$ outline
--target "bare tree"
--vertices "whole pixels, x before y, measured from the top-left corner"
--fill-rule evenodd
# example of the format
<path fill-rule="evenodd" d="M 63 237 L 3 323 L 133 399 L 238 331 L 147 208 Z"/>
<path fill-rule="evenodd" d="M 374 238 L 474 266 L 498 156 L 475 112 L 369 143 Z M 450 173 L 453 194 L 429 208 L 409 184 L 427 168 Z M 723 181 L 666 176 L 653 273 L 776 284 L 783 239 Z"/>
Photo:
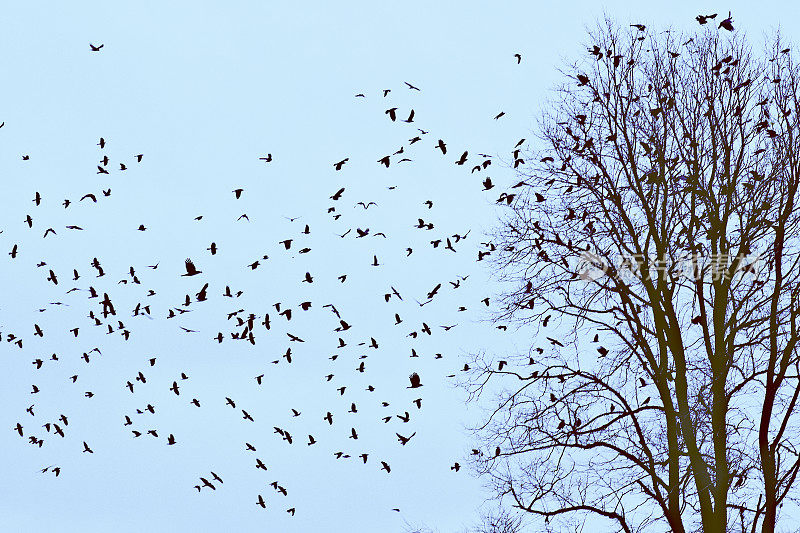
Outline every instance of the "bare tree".
<path fill-rule="evenodd" d="M 516 359 L 477 357 L 466 384 L 473 399 L 496 393 L 484 424 L 475 429 L 482 448 L 475 451 L 476 465 L 500 497 L 536 517 L 545 531 L 563 527 L 626 531 L 772 532 L 797 509 L 795 483 L 800 463 L 800 425 L 795 411 L 800 389 L 798 310 L 800 243 L 796 203 L 800 174 L 800 71 L 778 34 L 767 46 L 766 58 L 757 57 L 740 34 L 707 26 L 690 36 L 638 27 L 622 28 L 607 20 L 590 33 L 589 54 L 563 71 L 565 80 L 539 123 L 540 149 L 513 155 L 522 180 L 500 197 L 508 204 L 490 248 L 499 278 L 507 283 L 496 319 L 533 327 L 548 340 Z"/>
<path fill-rule="evenodd" d="M 475 526 L 466 531 L 469 533 L 520 533 L 523 529 L 523 518 L 519 515 L 513 513 L 502 507 L 498 507 L 483 514 L 479 523 Z"/>

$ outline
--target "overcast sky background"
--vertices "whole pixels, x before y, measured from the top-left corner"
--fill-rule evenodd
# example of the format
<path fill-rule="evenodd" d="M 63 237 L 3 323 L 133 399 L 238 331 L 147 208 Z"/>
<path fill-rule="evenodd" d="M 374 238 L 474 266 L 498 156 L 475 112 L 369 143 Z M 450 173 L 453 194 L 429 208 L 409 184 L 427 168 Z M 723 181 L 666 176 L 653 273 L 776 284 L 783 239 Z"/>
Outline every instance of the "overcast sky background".
<path fill-rule="evenodd" d="M 9 3 L 3 7 L 0 62 L 4 74 L 0 102 L 0 192 L 0 334 L 0 451 L 0 528 L 4 531 L 400 531 L 407 522 L 456 532 L 473 523 L 489 495 L 467 469 L 451 471 L 454 461 L 466 466 L 472 443 L 465 429 L 481 412 L 466 409 L 453 377 L 473 352 L 528 353 L 531 331 L 499 331 L 486 321 L 491 312 L 480 300 L 497 290 L 476 254 L 497 216 L 496 196 L 516 178 L 503 164 L 520 137 L 533 140 L 532 128 L 564 61 L 585 53 L 586 29 L 605 13 L 621 22 L 696 31 L 695 14 L 732 11 L 737 31 L 745 30 L 756 48 L 779 23 L 790 41 L 797 30 L 796 14 L 784 2 L 718 4 L 698 10 L 694 2 L 634 4 L 623 2 L 505 2 L 383 3 L 263 2 Z M 125 342 L 117 325 L 93 327 L 87 313 L 103 309 L 88 293 L 89 285 L 109 294 L 131 338 Z M 230 339 L 230 332 L 242 330 L 226 314 L 237 310 L 271 317 L 272 329 L 256 325 L 255 345 Z M 192 488 L 213 469 L 225 481 L 214 490 Z M 450 252 L 429 242 L 471 232 Z M 64 439 L 41 426 L 67 415 Z M 208 301 L 182 306 L 186 294 L 193 296 L 208 282 Z M 481 152 L 494 156 L 490 168 L 470 174 Z M 333 304 L 352 329 L 335 333 L 339 321 L 325 304 Z M 188 256 L 204 274 L 181 278 Z M 131 315 L 138 302 L 151 305 L 151 318 Z M 409 373 L 420 373 L 423 388 L 407 390 Z M 437 283 L 443 286 L 430 304 L 417 306 Z M 109 156 L 109 176 L 95 173 L 103 155 Z M 274 303 L 293 309 L 291 322 L 276 313 Z M 292 446 L 273 432 L 274 425 L 291 432 Z M 388 169 L 375 162 L 401 148 Z M 90 264 L 96 256 L 107 274 L 99 279 Z M 484 193 L 481 182 L 489 175 L 499 187 Z M 166 320 L 168 309 L 180 307 L 191 312 Z M 52 464 L 62 468 L 59 478 L 39 470 Z M 22 349 L 6 341 L 9 332 L 24 340 Z M 433 231 L 413 227 L 419 218 L 434 224 Z M 397 106 L 398 122 L 391 122 L 383 111 Z M 42 448 L 27 443 L 29 434 L 45 439 Z M 446 156 L 433 147 L 441 137 L 448 144 Z M 417 435 L 402 447 L 394 434 Z M 159 431 L 134 439 L 130 429 Z M 392 286 L 404 297 L 383 301 Z M 287 489 L 285 497 L 268 485 L 274 480 Z M 50 267 L 58 274 L 58 286 L 46 280 Z M 370 236 L 355 239 L 356 228 L 370 228 Z M 350 160 L 338 173 L 331 164 L 346 157 Z M 430 132 L 411 146 L 418 127 Z M 222 297 L 226 284 L 241 298 Z M 409 411 L 412 420 L 404 424 L 395 415 Z M 453 164 L 468 149 L 467 165 Z M 214 257 L 206 249 L 213 241 L 220 249 Z M 357 346 L 373 337 L 380 347 Z M 96 347 L 89 364 L 80 356 Z M 291 346 L 292 364 L 280 357 Z M 154 404 L 155 414 L 135 412 Z M 414 108 L 414 123 L 401 123 Z M 246 266 L 267 255 L 256 270 Z M 278 242 L 294 238 L 290 251 Z M 142 285 L 132 284 L 131 265 Z M 18 244 L 16 260 L 5 254 Z M 424 321 L 433 334 L 418 333 Z M 356 203 L 376 201 L 367 211 Z M 178 380 L 180 396 L 168 390 Z M 261 493 L 268 509 L 255 505 Z M 290 342 L 287 331 L 306 341 Z M 11 429 L 20 422 L 25 438 Z M 343 186 L 339 201 L 328 198 Z M 336 460 L 335 450 L 353 457 Z M 95 453 L 82 453 L 84 440 Z M 258 457 L 269 469 L 254 468 Z M 140 370 L 148 383 L 134 381 Z M 91 53 L 88 43 L 105 45 Z M 238 201 L 231 190 L 245 189 Z M 332 411 L 333 426 L 322 419 Z M 94 193 L 98 202 L 79 198 Z"/>

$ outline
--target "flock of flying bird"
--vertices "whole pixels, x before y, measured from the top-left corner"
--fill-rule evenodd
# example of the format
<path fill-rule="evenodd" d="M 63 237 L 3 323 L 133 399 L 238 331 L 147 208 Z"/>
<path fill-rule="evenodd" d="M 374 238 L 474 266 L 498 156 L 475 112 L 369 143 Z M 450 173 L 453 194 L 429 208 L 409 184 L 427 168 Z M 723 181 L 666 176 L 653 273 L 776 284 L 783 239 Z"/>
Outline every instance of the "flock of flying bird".
<path fill-rule="evenodd" d="M 54 294 L 63 294 L 62 301 L 53 301 L 47 305 L 87 309 L 84 322 L 68 328 L 69 336 L 79 342 L 90 329 L 132 340 L 136 329 L 135 322 L 143 318 L 181 321 L 182 316 L 211 301 L 220 301 L 212 292 L 212 280 L 205 278 L 203 269 L 223 248 L 211 241 L 202 260 L 187 258 L 178 277 L 201 280 L 196 291 L 163 310 L 147 300 L 158 293 L 156 288 L 139 289 L 148 283 L 151 272 L 166 267 L 157 263 L 129 267 L 123 278 L 112 280 L 99 256 L 88 261 L 89 272 L 75 264 L 67 274 L 36 257 L 34 265 L 45 272 L 41 277 Z M 275 338 L 277 321 L 289 328 L 297 309 L 307 312 L 314 304 L 307 300 L 293 305 L 279 301 L 266 313 L 252 312 L 244 308 L 221 312 L 229 329 L 208 334 L 209 342 L 219 343 L 237 341 L 255 346 L 258 339 L 269 334 Z M 26 409 L 23 417 L 12 429 L 33 446 L 46 449 L 48 438 L 68 438 L 70 415 L 63 414 L 56 420 L 38 420 L 35 402 Z M 157 429 L 147 422 L 156 411 L 156 404 L 145 399 L 134 412 L 121 413 L 121 423 L 134 439 L 160 439 L 168 446 L 181 446 L 178 432 Z M 352 342 L 350 318 L 342 315 L 333 303 L 324 304 L 336 326 L 330 348 L 336 352 L 354 344 L 362 353 L 354 370 L 361 375 L 368 371 L 365 350 L 379 349 L 379 342 L 372 336 L 362 342 Z M 457 253 L 470 236 L 470 230 L 444 235 L 436 234 L 434 223 L 426 218 L 412 223 L 423 244 L 443 253 Z M 408 145 L 376 159 L 383 168 L 410 161 L 411 151 L 427 146 L 428 131 L 418 127 L 408 140 Z M 54 227 L 38 228 L 36 211 L 54 205 L 47 191 L 33 192 L 33 210 L 22 222 L 33 237 L 43 228 L 43 239 L 57 238 L 61 230 Z M 122 380 L 121 386 L 137 397 L 158 369 L 158 357 L 147 357 L 137 373 Z M 54 353 L 49 357 L 37 355 L 32 361 L 35 381 L 36 371 L 51 365 L 69 366 L 68 383 L 77 384 L 80 373 L 65 354 Z M 300 231 L 277 242 L 278 250 L 302 255 L 312 250 L 304 241 L 312 232 L 308 224 L 301 224 Z M 374 459 L 368 451 L 335 451 L 335 459 L 357 458 L 361 464 L 373 464 L 387 475 L 393 471 L 387 458 Z M 113 193 L 110 186 L 97 192 L 89 192 L 75 199 L 67 198 L 57 203 L 66 211 L 79 204 L 100 204 Z M 439 282 L 416 301 L 420 310 L 442 293 L 444 288 L 459 289 L 469 275 Z M 471 163 L 468 150 L 459 153 L 453 164 L 470 170 L 470 174 L 484 173 L 492 163 L 491 155 L 479 154 L 480 159 Z M 414 417 L 410 414 L 423 408 L 423 397 L 414 398 L 398 413 L 380 417 L 383 424 L 395 421 L 405 427 Z M 296 349 L 305 341 L 298 332 L 286 330 L 284 334 L 285 350 L 273 364 L 291 364 Z M 198 476 L 194 487 L 198 492 L 217 491 L 223 484 L 222 475 L 210 470 Z M 272 424 L 275 437 L 289 444 L 305 441 L 307 447 L 321 442 L 311 433 L 298 440 L 283 423 Z M 100 152 L 95 174 L 107 180 L 115 168 L 106 152 L 107 140 L 101 136 L 97 144 Z M 184 372 L 167 379 L 165 387 L 178 398 L 188 394 L 190 373 Z M 342 239 L 388 238 L 386 233 L 355 225 L 337 236 Z M 333 223 L 343 216 L 337 208 L 345 201 L 347 188 L 342 185 L 329 196 L 331 204 L 327 211 Z M 384 113 L 390 121 L 416 125 L 415 109 L 400 112 L 397 107 L 389 107 Z M 256 421 L 248 406 L 239 404 L 235 399 L 226 396 L 218 400 L 239 413 L 244 423 Z M 28 347 L 25 332 L 0 331 L 0 339 L 24 349 Z M 30 261 L 24 241 L 12 243 L 8 256 L 11 261 Z M 268 465 L 251 442 L 244 442 L 243 449 L 252 455 L 255 468 L 266 472 Z M 417 431 L 390 426 L 400 446 L 412 443 Z M 128 172 L 141 165 L 146 157 L 139 152 L 129 161 L 118 161 L 116 172 Z M 90 365 L 104 352 L 97 346 L 83 349 L 78 364 Z M 405 336 L 411 339 L 433 335 L 434 327 L 423 321 Z M 400 291 L 391 285 L 379 298 L 385 303 L 405 301 Z M 43 339 L 56 326 L 37 322 L 32 325 L 32 336 Z M 413 371 L 404 387 L 414 392 L 424 386 L 421 376 Z M 445 157 L 449 155 L 447 142 L 440 138 L 430 142 L 431 148 Z M 255 271 L 270 260 L 267 253 L 245 266 L 246 271 Z M 60 476 L 65 466 L 59 462 L 43 467 L 40 472 Z M 359 442 L 359 430 L 351 424 L 343 431 L 356 447 Z M 220 296 L 234 301 L 244 293 L 227 285 Z M 348 156 L 332 164 L 335 175 L 347 173 Z M 254 498 L 255 505 L 267 509 L 270 495 L 258 493 Z M 318 415 L 329 426 L 334 426 L 336 411 L 332 410 Z M 493 250 L 492 243 L 482 243 L 476 260 L 481 260 Z M 83 437 L 81 453 L 95 454 L 90 437 Z M 242 187 L 231 190 L 231 202 L 241 200 L 248 192 Z M 312 285 L 319 276 L 306 271 L 298 283 Z M 270 485 L 277 495 L 288 496 L 288 490 L 277 480 Z M 489 177 L 479 180 L 480 190 L 489 191 L 496 186 Z M 260 386 L 269 384 L 269 374 L 264 372 L 251 378 Z M 516 166 L 524 162 L 519 156 L 523 139 L 512 149 Z M 496 202 L 509 205 L 515 194 L 505 191 Z M 195 409 L 210 401 L 187 397 L 186 402 Z M 411 322 L 393 310 L 394 327 Z M 354 203 L 365 211 L 379 206 L 376 201 Z M 182 324 L 177 327 L 186 334 L 207 334 Z M 34 383 L 30 393 L 34 399 L 47 392 Z M 434 202 L 427 198 L 421 208 L 433 214 Z M 346 413 L 359 413 L 358 404 L 351 399 Z M 64 226 L 67 231 L 82 232 L 85 228 L 73 224 Z M 349 392 L 347 384 L 335 388 L 341 398 Z M 450 332 L 458 324 L 444 324 L 439 331 Z M 327 372 L 323 382 L 333 384 L 334 372 Z M 417 246 L 406 246 L 403 254 L 410 257 Z M 257 158 L 267 164 L 273 162 L 273 154 Z M 405 81 L 407 91 L 422 92 L 419 88 Z M 375 253 L 369 266 L 383 266 Z M 100 52 L 104 45 L 90 44 L 92 52 Z M 149 231 L 144 223 L 130 231 Z M 449 469 L 458 472 L 462 466 L 456 461 Z M 344 273 L 336 280 L 343 284 L 349 280 Z M 301 417 L 299 410 L 291 408 L 292 418 Z M 96 394 L 88 389 L 82 394 L 90 399 Z M 412 358 L 420 357 L 415 347 L 410 348 Z M 381 96 L 388 99 L 391 89 L 384 89 Z M 245 212 L 237 221 L 251 220 Z M 382 400 L 379 405 L 387 409 L 391 403 Z M 294 517 L 296 506 L 285 508 Z M 328 358 L 335 365 L 339 353 Z M 521 63 L 521 54 L 515 54 L 516 63 Z M 128 307 L 127 300 L 133 298 L 135 305 Z M 488 307 L 489 297 L 480 301 Z M 367 393 L 377 390 L 369 384 Z M 438 352 L 433 359 L 444 358 Z M 22 160 L 31 161 L 27 153 Z M 466 311 L 464 304 L 457 311 Z"/>
<path fill-rule="evenodd" d="M 26 256 L 24 242 L 15 242 L 7 249 L 10 261 L 31 261 L 44 272 L 41 279 L 70 302 L 50 302 L 52 306 L 88 304 L 85 322 L 67 329 L 76 340 L 90 327 L 131 340 L 136 319 L 145 318 L 181 321 L 181 317 L 207 302 L 218 300 L 202 270 L 222 249 L 211 241 L 201 261 L 187 258 L 178 277 L 200 280 L 198 290 L 163 310 L 147 303 L 157 290 L 137 288 L 148 281 L 148 273 L 164 267 L 156 263 L 129 268 L 122 279 L 111 282 L 98 256 L 88 262 L 90 273 L 76 265 L 70 273 L 57 271 L 44 260 Z M 186 334 L 208 335 L 209 342 L 238 342 L 253 345 L 268 333 L 283 340 L 285 349 L 274 364 L 289 364 L 304 340 L 296 330 L 276 334 L 276 321 L 289 328 L 298 309 L 304 313 L 314 305 L 310 300 L 295 303 L 277 302 L 265 313 L 242 308 L 222 312 L 229 330 L 212 332 L 200 331 L 181 325 L 177 327 Z M 66 438 L 70 432 L 70 415 L 62 414 L 55 420 L 39 420 L 34 402 L 22 412 L 19 422 L 11 429 L 36 448 L 45 448 L 50 438 Z M 452 148 L 441 138 L 428 141 L 430 132 L 417 127 L 402 147 L 374 160 L 384 169 L 410 161 L 413 150 L 435 150 L 443 157 L 453 156 Z M 324 304 L 336 326 L 330 348 L 335 353 L 353 345 L 362 352 L 354 371 L 363 375 L 367 370 L 365 350 L 380 348 L 375 337 L 353 342 L 350 317 L 343 316 L 333 303 Z M 130 430 L 132 438 L 162 439 L 167 446 L 180 446 L 180 435 L 150 427 L 146 419 L 156 411 L 156 406 L 145 399 L 135 412 L 121 413 L 121 424 Z M 422 243 L 444 253 L 457 253 L 470 236 L 470 231 L 430 235 L 436 226 L 427 218 L 417 217 L 413 225 Z M 485 174 L 495 158 L 482 153 L 474 160 L 468 150 L 456 150 L 452 163 L 482 177 L 474 185 L 487 192 L 497 185 Z M 61 229 L 36 227 L 36 210 L 45 208 L 51 199 L 46 192 L 34 191 L 32 202 L 34 209 L 21 223 L 41 238 L 57 238 Z M 279 251 L 306 254 L 312 251 L 304 240 L 312 233 L 308 224 L 302 224 L 298 233 L 275 242 Z M 135 395 L 157 369 L 157 356 L 142 361 L 143 369 L 119 384 Z M 376 460 L 367 451 L 335 451 L 335 459 L 357 459 L 363 464 L 373 464 L 388 475 L 393 470 L 385 456 Z M 417 301 L 420 310 L 446 289 L 457 290 L 470 276 L 462 276 L 438 282 Z M 23 349 L 27 333 L 43 339 L 50 328 L 34 322 L 30 332 L 0 331 L 0 339 Z M 283 423 L 272 424 L 274 437 L 289 444 L 303 442 L 307 447 L 318 445 L 320 437 L 309 434 L 297 439 Z M 411 423 L 413 413 L 422 409 L 423 397 L 416 397 L 398 413 L 383 416 L 381 422 Z M 199 492 L 216 491 L 223 485 L 222 475 L 210 470 L 198 476 L 193 488 Z M 113 192 L 102 186 L 99 193 L 88 192 L 76 200 L 67 198 L 58 203 L 66 210 L 77 203 L 99 204 Z M 342 239 L 389 238 L 385 233 L 355 224 L 337 236 Z M 416 111 L 388 106 L 384 113 L 388 121 L 416 126 Z M 334 223 L 344 215 L 338 208 L 347 196 L 347 186 L 339 186 L 328 198 L 331 205 L 326 212 Z M 187 394 L 190 376 L 183 372 L 167 380 L 165 385 L 178 398 Z M 248 407 L 225 395 L 217 400 L 240 414 L 245 423 L 257 422 Z M 68 365 L 65 355 L 53 354 L 49 358 L 37 355 L 32 361 L 33 375 L 45 365 Z M 137 290 L 135 306 L 124 309 L 117 299 L 120 285 Z M 511 205 L 517 195 L 515 189 L 529 185 L 523 180 L 500 194 L 495 201 L 500 206 Z M 249 440 L 243 444 L 256 469 L 267 471 L 268 465 Z M 393 426 L 392 433 L 401 447 L 410 444 L 417 433 Z M 422 320 L 406 336 L 411 339 L 433 335 L 434 328 Z M 521 154 L 526 139 L 522 139 L 510 150 L 513 169 L 526 163 Z M 109 176 L 112 168 L 108 155 L 101 152 L 95 172 L 102 177 Z M 84 350 L 78 359 L 88 366 L 103 353 L 98 346 Z M 385 303 L 405 301 L 399 290 L 390 285 L 380 297 Z M 490 241 L 478 244 L 475 259 L 481 261 L 496 249 Z M 143 163 L 145 154 L 135 154 L 130 162 L 117 162 L 122 173 Z M 422 378 L 416 371 L 409 376 L 405 388 L 414 391 L 423 387 Z M 356 448 L 359 441 L 359 430 L 349 422 L 343 432 Z M 234 303 L 243 293 L 228 286 L 218 294 Z M 244 267 L 252 272 L 269 261 L 269 254 L 264 254 Z M 256 506 L 266 509 L 273 496 L 259 493 L 252 500 Z M 347 172 L 348 156 L 332 163 L 334 175 Z M 338 415 L 332 410 L 314 415 L 332 427 Z M 59 476 L 65 467 L 59 463 L 42 467 L 41 472 Z M 285 498 L 289 492 L 278 480 L 270 484 L 275 494 Z M 297 283 L 313 285 L 319 276 L 307 271 Z M 373 201 L 359 201 L 352 206 L 366 211 L 379 205 Z M 268 372 L 251 377 L 258 386 L 269 384 Z M 95 454 L 88 438 L 82 438 L 81 454 Z M 243 187 L 231 191 L 231 201 L 236 202 L 247 193 Z M 412 321 L 393 311 L 395 327 Z M 326 371 L 323 380 L 333 386 L 333 377 L 344 371 Z M 76 384 L 80 372 L 70 366 L 68 381 Z M 733 31 L 731 14 L 718 27 Z M 29 394 L 34 398 L 45 392 L 34 383 Z M 359 413 L 359 406 L 351 399 L 346 413 Z M 705 24 L 717 14 L 697 16 L 698 23 Z M 334 387 L 340 397 L 346 396 L 348 385 Z M 194 408 L 202 408 L 199 398 L 185 399 Z M 428 198 L 421 204 L 425 210 L 433 210 L 434 202 Z M 405 90 L 421 92 L 420 88 L 405 81 Z M 66 231 L 79 232 L 85 228 L 66 224 Z M 273 162 L 273 154 L 257 158 L 267 164 Z M 90 44 L 91 52 L 100 52 L 104 45 Z M 445 324 L 440 327 L 444 334 L 457 326 Z M 415 246 L 405 247 L 404 256 L 413 255 Z M 383 265 L 373 253 L 371 267 Z M 97 144 L 102 152 L 107 145 L 102 136 Z M 457 473 L 462 466 L 455 461 L 449 468 Z M 337 278 L 342 285 L 349 280 L 344 273 Z M 292 419 L 304 414 L 292 407 Z M 297 509 L 293 506 L 284 508 L 293 517 Z M 143 223 L 131 231 L 148 231 Z M 515 63 L 522 63 L 522 54 L 514 54 Z M 384 89 L 381 96 L 388 99 L 391 89 Z M 411 348 L 411 358 L 420 357 L 415 348 Z M 338 352 L 328 359 L 336 366 Z M 83 395 L 89 399 L 95 394 L 88 389 Z M 556 339 L 548 338 L 552 346 L 561 345 Z M 536 201 L 546 201 L 542 194 L 536 193 Z M 467 305 L 459 305 L 457 312 L 467 311 Z M 489 308 L 488 296 L 479 302 Z M 496 121 L 506 114 L 501 112 L 493 117 Z M 250 221 L 247 213 L 237 220 Z M 390 402 L 382 401 L 381 406 L 388 409 Z M 484 455 L 481 450 L 473 450 L 473 455 Z M 509 363 L 500 360 L 499 370 Z M 363 92 L 355 98 L 368 98 Z M 376 391 L 371 384 L 366 392 Z M 492 455 L 500 456 L 499 447 Z"/>

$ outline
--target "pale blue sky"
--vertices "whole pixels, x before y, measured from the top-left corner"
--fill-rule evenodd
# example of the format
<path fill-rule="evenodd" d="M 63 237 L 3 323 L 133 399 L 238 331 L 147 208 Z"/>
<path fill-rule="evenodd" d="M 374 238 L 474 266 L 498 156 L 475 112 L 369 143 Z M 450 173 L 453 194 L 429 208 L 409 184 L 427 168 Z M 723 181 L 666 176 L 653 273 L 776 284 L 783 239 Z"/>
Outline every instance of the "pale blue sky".
<path fill-rule="evenodd" d="M 455 474 L 449 467 L 465 461 L 472 444 L 464 427 L 476 419 L 449 378 L 474 351 L 527 352 L 530 331 L 501 333 L 484 322 L 488 315 L 480 300 L 495 290 L 475 255 L 495 217 L 496 192 L 515 177 L 498 162 L 482 173 L 469 173 L 480 152 L 505 157 L 520 138 L 527 138 L 564 61 L 584 53 L 585 32 L 604 12 L 620 20 L 695 31 L 695 14 L 733 11 L 735 23 L 759 48 L 764 33 L 780 24 L 790 40 L 797 31 L 796 14 L 780 2 L 714 4 L 597 2 L 542 3 L 408 2 L 383 3 L 201 2 L 137 2 L 5 3 L 0 34 L 0 63 L 4 74 L 0 102 L 0 162 L 3 172 L 0 212 L 0 333 L 0 451 L 0 529 L 4 531 L 399 531 L 408 523 L 425 523 L 447 533 L 473 524 L 488 494 L 466 468 Z M 111 295 L 131 340 L 92 327 L 86 313 L 101 309 L 85 290 L 90 285 Z M 272 331 L 257 325 L 256 345 L 211 337 L 237 330 L 225 314 L 240 309 L 273 319 Z M 165 320 L 167 311 L 209 282 L 209 299 L 179 318 Z M 428 241 L 470 231 L 455 253 L 431 246 Z M 411 161 L 384 168 L 375 161 L 402 147 Z M 41 427 L 64 413 L 70 419 L 63 439 Z M 225 483 L 198 493 L 192 486 L 214 470 Z M 383 110 L 397 106 L 399 119 L 415 109 L 414 124 L 392 123 Z M 153 319 L 130 316 L 136 302 L 151 303 Z M 354 328 L 338 334 L 330 302 Z M 181 277 L 185 257 L 192 257 L 203 275 Z M 133 265 L 143 284 L 117 284 Z M 131 394 L 124 385 L 141 371 L 148 379 Z M 444 285 L 430 305 L 416 306 L 438 282 Z M 434 330 L 432 336 L 406 337 L 424 321 Z M 159 437 L 131 437 L 130 428 L 157 429 Z M 290 323 L 276 314 L 273 303 L 294 308 Z M 410 372 L 419 371 L 424 387 L 407 391 Z M 281 442 L 272 426 L 289 429 L 296 443 Z M 89 262 L 97 256 L 108 275 L 98 280 Z M 95 174 L 103 153 L 110 159 L 108 176 Z M 389 236 L 354 239 L 355 227 Z M 480 183 L 488 174 L 500 187 L 485 194 Z M 225 285 L 245 293 L 238 300 L 221 297 Z M 23 350 L 4 341 L 9 332 L 24 338 Z M 408 145 L 418 126 L 430 132 L 418 144 Z M 412 228 L 419 217 L 436 224 L 433 231 Z M 272 365 L 291 345 L 294 362 Z M 96 346 L 103 352 L 85 363 L 80 355 Z M 382 301 L 393 285 L 405 300 Z M 60 477 L 38 471 L 49 464 L 61 466 Z M 30 434 L 45 438 L 42 449 L 26 443 Z M 285 498 L 267 484 L 276 480 L 289 491 Z M 58 287 L 45 280 L 49 267 L 59 275 Z M 433 147 L 440 137 L 448 144 L 446 157 Z M 394 433 L 417 436 L 402 447 Z M 86 192 L 98 195 L 97 204 L 79 200 Z M 303 337 L 305 344 L 289 342 L 285 331 Z M 213 240 L 221 249 L 215 257 L 205 250 Z M 376 337 L 378 350 L 356 344 Z M 150 402 L 157 414 L 135 415 Z M 338 202 L 328 198 L 342 186 L 347 189 Z M 33 323 L 42 326 L 44 338 L 33 337 Z M 452 164 L 467 149 L 468 165 Z M 255 468 L 256 456 L 270 468 L 266 473 Z M 257 271 L 245 266 L 267 254 Z M 313 284 L 301 283 L 306 270 L 316 277 Z M 258 493 L 268 502 L 266 511 L 255 504 Z M 333 427 L 322 420 L 327 410 L 334 413 Z M 24 426 L 25 439 L 11 429 L 19 422 Z M 90 52 L 88 43 L 105 44 L 99 53 Z M 380 470 L 381 459 L 391 464 L 391 475 Z M 350 157 L 340 173 L 331 164 Z M 255 423 L 242 419 L 241 407 L 253 415 Z M 469 274 L 458 290 L 448 284 Z M 38 357 L 46 360 L 39 371 L 30 362 Z M 37 190 L 44 198 L 38 207 L 31 202 Z M 237 401 L 235 410 L 224 404 L 226 395 Z M 29 213 L 35 222 L 31 230 L 22 222 Z M 296 239 L 288 252 L 278 242 Z M 335 460 L 336 449 L 354 458 Z M 168 389 L 178 379 L 180 397 Z M 378 203 L 364 211 L 357 201 Z M 18 243 L 17 259 L 5 255 Z M 355 371 L 365 354 L 365 373 Z M 95 454 L 81 453 L 85 440 Z M 349 346 L 336 350 L 339 335 Z M 396 419 L 409 410 L 409 424 Z M 311 300 L 308 313 L 296 306 Z M 58 234 L 41 238 L 49 226 Z M 169 432 L 179 443 L 167 447 Z M 370 453 L 365 466 L 356 455 Z M 354 426 L 360 439 L 347 439 Z M 422 396 L 422 410 L 410 402 Z M 122 426 L 127 413 L 135 425 Z M 307 447 L 308 433 L 319 442 Z M 243 187 L 241 200 L 230 191 Z"/>

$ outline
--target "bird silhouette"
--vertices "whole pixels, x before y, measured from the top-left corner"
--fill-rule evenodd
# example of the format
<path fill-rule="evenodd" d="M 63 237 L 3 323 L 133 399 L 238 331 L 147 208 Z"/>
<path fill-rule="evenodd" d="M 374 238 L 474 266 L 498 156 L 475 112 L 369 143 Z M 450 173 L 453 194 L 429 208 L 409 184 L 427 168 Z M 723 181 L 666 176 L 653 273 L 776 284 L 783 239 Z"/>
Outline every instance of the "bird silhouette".
<path fill-rule="evenodd" d="M 180 275 L 184 277 L 189 276 L 193 276 L 202 273 L 202 271 L 198 271 L 195 266 L 191 259 L 187 258 L 185 261 L 185 267 L 187 273 Z"/>
<path fill-rule="evenodd" d="M 722 28 L 726 30 L 731 32 L 734 31 L 733 23 L 733 19 L 730 10 L 728 16 L 728 17 L 720 22 L 718 28 Z"/>
<path fill-rule="evenodd" d="M 717 15 L 715 12 L 714 14 L 708 15 L 697 15 L 696 18 L 699 24 L 704 25 L 708 22 L 709 19 L 715 19 Z"/>
<path fill-rule="evenodd" d="M 403 446 L 407 444 L 411 439 L 413 437 L 416 435 L 416 431 L 410 435 L 411 436 L 405 437 L 403 436 L 398 433 L 396 433 L 398 440 Z"/>

